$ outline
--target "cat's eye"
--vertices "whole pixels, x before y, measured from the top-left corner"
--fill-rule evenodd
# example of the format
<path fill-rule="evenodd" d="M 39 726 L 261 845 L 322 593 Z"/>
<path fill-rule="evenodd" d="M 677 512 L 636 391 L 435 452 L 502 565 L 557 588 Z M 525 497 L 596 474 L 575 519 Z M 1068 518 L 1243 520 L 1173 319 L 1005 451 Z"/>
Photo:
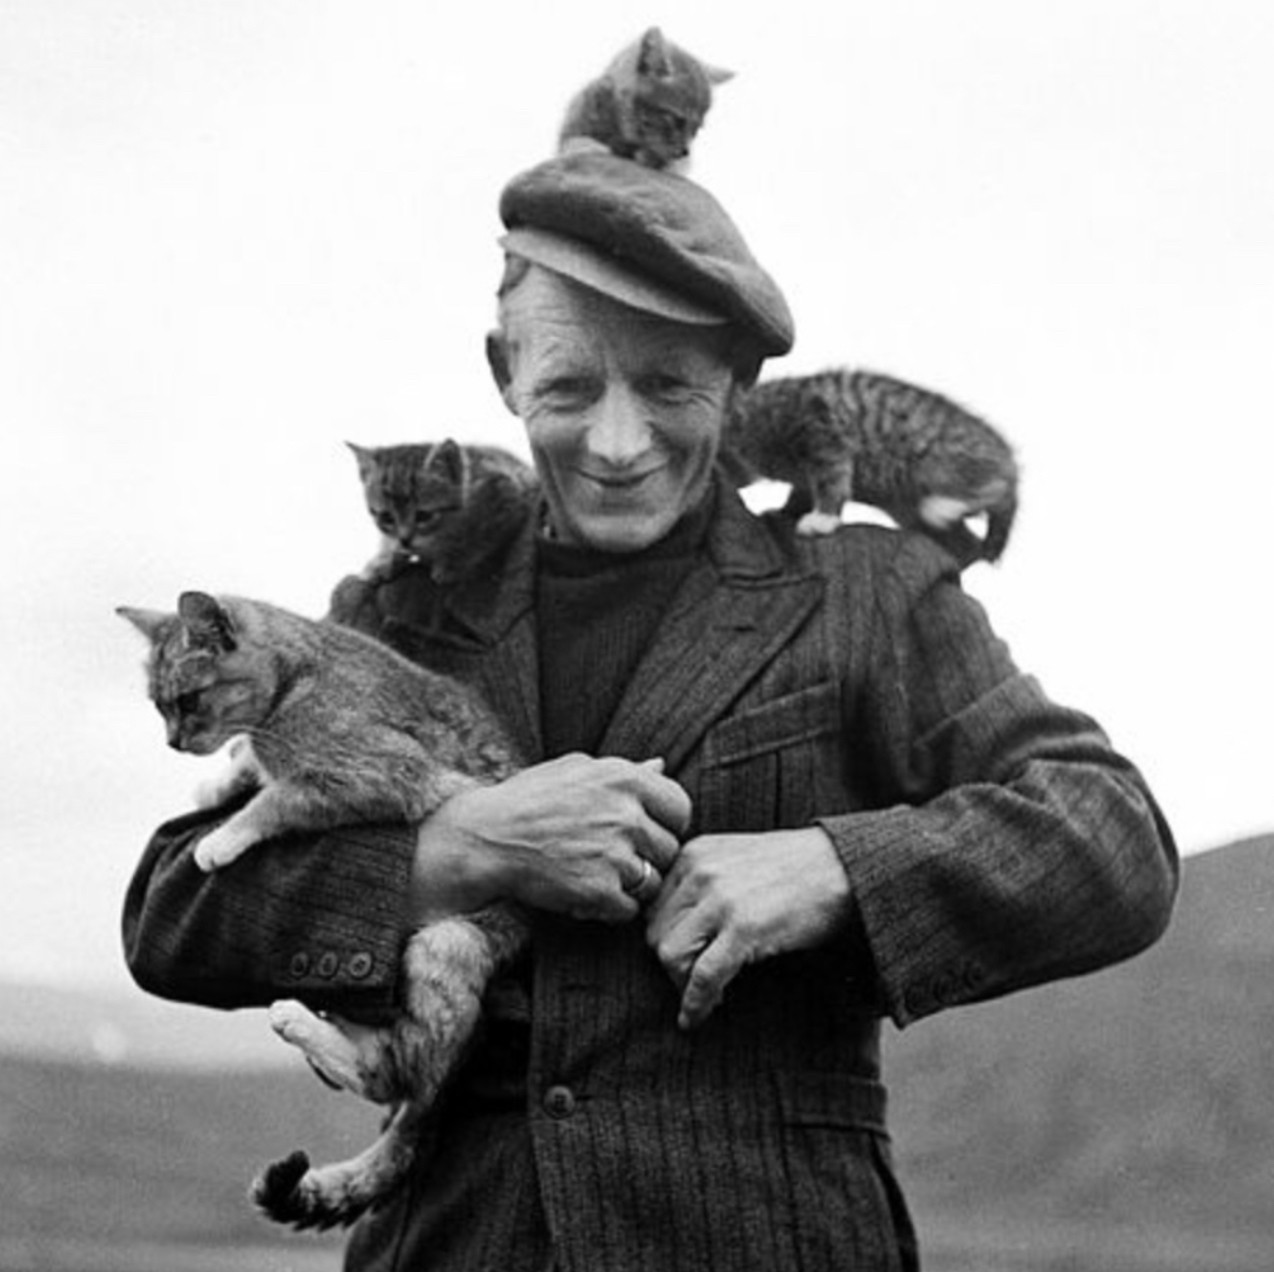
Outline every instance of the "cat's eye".
<path fill-rule="evenodd" d="M 181 715 L 191 715 L 197 713 L 201 704 L 202 696 L 201 691 L 188 691 L 177 696 L 174 700 L 174 706 Z"/>

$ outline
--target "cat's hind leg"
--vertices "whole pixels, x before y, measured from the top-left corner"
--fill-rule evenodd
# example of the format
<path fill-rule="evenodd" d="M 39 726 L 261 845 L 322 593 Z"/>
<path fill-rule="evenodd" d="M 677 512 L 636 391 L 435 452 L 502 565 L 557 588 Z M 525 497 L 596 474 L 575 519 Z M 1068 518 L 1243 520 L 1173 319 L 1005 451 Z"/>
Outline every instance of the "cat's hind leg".
<path fill-rule="evenodd" d="M 494 908 L 468 918 L 449 918 L 426 925 L 411 936 L 403 957 L 404 1010 L 392 1025 L 377 1029 L 334 1017 L 321 1017 L 294 999 L 277 1002 L 269 1010 L 269 1022 L 282 1039 L 299 1048 L 319 1073 L 337 1085 L 375 1102 L 382 1103 L 409 1097 L 427 1106 L 457 1065 L 477 1027 L 486 988 L 497 967 L 512 956 L 524 938 L 524 926 L 505 912 Z"/>
<path fill-rule="evenodd" d="M 376 1062 L 384 1047 L 383 1030 L 334 1017 L 321 1017 L 296 1000 L 281 1000 L 272 1004 L 268 1012 L 268 1021 L 280 1038 L 299 1049 L 321 1078 L 330 1084 L 377 1103 L 388 1103 L 397 1095 L 375 1079 L 384 1067 Z"/>

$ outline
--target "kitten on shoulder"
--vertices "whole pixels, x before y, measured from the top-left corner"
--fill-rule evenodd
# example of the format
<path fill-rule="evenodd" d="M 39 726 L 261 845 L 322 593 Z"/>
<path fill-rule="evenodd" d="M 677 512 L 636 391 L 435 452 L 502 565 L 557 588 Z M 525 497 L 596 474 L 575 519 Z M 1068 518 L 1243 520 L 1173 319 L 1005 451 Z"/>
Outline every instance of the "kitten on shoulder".
<path fill-rule="evenodd" d="M 792 485 L 794 511 L 803 512 L 797 530 L 807 534 L 828 533 L 840 524 L 843 503 L 852 500 L 882 509 L 901 526 L 922 531 L 943 544 L 964 567 L 978 560 L 996 561 L 1006 548 L 1017 509 L 1018 469 L 1011 446 L 990 424 L 935 392 L 878 372 L 838 369 L 803 376 L 783 377 L 758 383 L 740 396 L 723 432 L 721 462 L 728 475 L 742 486 L 763 477 Z M 985 533 L 979 535 L 965 522 L 985 516 Z"/>
<path fill-rule="evenodd" d="M 374 602 L 375 589 L 411 563 L 425 566 L 433 583 L 443 589 L 496 568 L 500 557 L 536 506 L 538 483 L 533 469 L 509 452 L 495 446 L 465 445 L 450 439 L 376 447 L 348 444 L 356 459 L 367 510 L 382 537 L 378 551 L 358 574 L 345 577 L 334 589 L 329 608 L 330 619 L 356 627 L 363 626 L 363 609 Z"/>

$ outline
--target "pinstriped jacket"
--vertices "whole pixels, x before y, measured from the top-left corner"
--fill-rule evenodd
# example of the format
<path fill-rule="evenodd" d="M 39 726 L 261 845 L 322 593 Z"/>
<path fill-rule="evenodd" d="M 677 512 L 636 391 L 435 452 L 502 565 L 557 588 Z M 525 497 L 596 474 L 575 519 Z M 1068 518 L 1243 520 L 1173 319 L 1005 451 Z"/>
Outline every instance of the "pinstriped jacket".
<path fill-rule="evenodd" d="M 1140 776 L 1087 716 L 1052 703 L 1014 664 L 941 550 L 914 535 L 852 526 L 824 539 L 798 539 L 782 518 L 755 518 L 723 487 L 705 547 L 628 685 L 599 751 L 638 759 L 660 754 L 694 800 L 694 833 L 824 826 L 852 883 L 856 917 L 842 938 L 817 951 L 774 958 L 743 971 L 710 1021 L 689 1036 L 675 1030 L 677 995 L 635 925 L 613 928 L 544 916 L 537 926 L 526 1105 L 506 1111 L 457 1108 L 427 1174 L 355 1236 L 349 1267 L 633 1269 L 892 1269 L 914 1266 L 909 1225 L 889 1167 L 879 1060 L 880 1018 L 906 1025 L 934 1011 L 1096 968 L 1137 952 L 1163 932 L 1176 888 L 1176 857 L 1170 834 Z M 365 828 L 252 855 L 210 880 L 188 861 L 199 818 L 162 827 L 145 854 L 126 900 L 125 945 L 138 983 L 163 995 L 226 1006 L 297 994 L 318 1005 L 371 1010 L 391 1003 L 412 837 L 392 828 Z M 404 652 L 480 688 L 531 761 L 540 751 L 531 530 L 502 574 L 457 592 L 441 625 L 419 581 L 406 574 L 383 587 L 367 626 Z"/>

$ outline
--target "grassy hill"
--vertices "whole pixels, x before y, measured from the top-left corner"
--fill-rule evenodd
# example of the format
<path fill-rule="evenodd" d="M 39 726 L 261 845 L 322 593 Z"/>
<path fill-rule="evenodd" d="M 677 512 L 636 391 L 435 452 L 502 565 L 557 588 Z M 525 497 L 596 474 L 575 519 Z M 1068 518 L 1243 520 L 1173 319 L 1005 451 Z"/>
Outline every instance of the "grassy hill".
<path fill-rule="evenodd" d="M 887 1057 L 899 1161 L 937 1272 L 1010 1269 L 1175 1270 L 1267 1269 L 1274 1266 L 1274 836 L 1187 859 L 1178 913 L 1164 941 L 1136 960 L 1104 972 L 925 1021 L 891 1038 Z"/>
<path fill-rule="evenodd" d="M 887 1041 L 897 1156 L 921 1232 L 926 1272 L 1267 1272 L 1274 1264 L 1274 840 L 1273 836 L 1188 859 L 1180 907 L 1167 938 L 1146 955 L 1108 972 L 922 1022 Z M 294 1237 L 255 1217 L 243 1198 L 247 1182 L 262 1163 L 297 1145 L 322 1158 L 344 1155 L 373 1135 L 374 1111 L 326 1089 L 298 1066 L 254 1067 L 289 1055 L 268 1034 L 259 1014 L 225 1015 L 151 1002 L 11 989 L 0 1002 L 0 1269 L 57 1272 L 324 1272 L 337 1268 L 339 1238 Z"/>
<path fill-rule="evenodd" d="M 226 1072 L 160 1071 L 11 1056 L 0 1060 L 0 1189 L 0 1266 L 9 1272 L 28 1268 L 59 1272 L 215 1272 L 236 1268 L 271 1269 L 275 1272 L 311 1272 L 338 1267 L 337 1240 L 296 1237 L 257 1217 L 246 1201 L 246 1186 L 262 1163 L 302 1145 L 324 1158 L 363 1146 L 373 1134 L 374 1111 L 354 1100 L 338 1097 L 305 1072 L 295 1070 Z"/>

